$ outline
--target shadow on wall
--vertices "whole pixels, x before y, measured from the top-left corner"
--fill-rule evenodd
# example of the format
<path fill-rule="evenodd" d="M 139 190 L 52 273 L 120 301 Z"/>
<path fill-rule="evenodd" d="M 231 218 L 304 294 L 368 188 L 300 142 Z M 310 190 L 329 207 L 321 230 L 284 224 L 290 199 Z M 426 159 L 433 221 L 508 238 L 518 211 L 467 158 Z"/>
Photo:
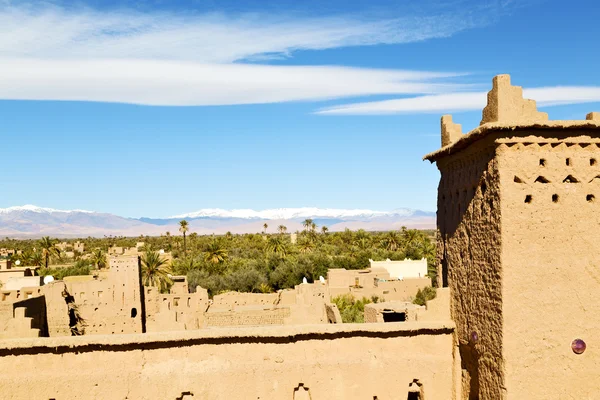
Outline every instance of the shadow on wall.
<path fill-rule="evenodd" d="M 440 168 L 442 175 L 439 187 L 438 210 L 439 229 L 444 244 L 441 261 L 441 267 L 442 287 L 448 287 L 448 250 L 446 241 L 456 235 L 460 225 L 465 219 L 465 214 L 470 214 L 469 217 L 478 220 L 484 219 L 490 216 L 499 205 L 495 203 L 494 198 L 490 193 L 489 189 L 494 183 L 491 176 L 490 165 L 494 155 L 492 148 L 473 157 L 457 160 L 446 166 Z"/>
<path fill-rule="evenodd" d="M 462 343 L 459 345 L 459 349 L 461 360 L 461 368 L 463 371 L 467 371 L 467 375 L 463 375 L 463 379 L 469 379 L 469 382 L 463 382 L 463 388 L 469 388 L 468 397 L 469 400 L 479 400 L 479 385 L 478 362 L 479 356 L 475 347 L 472 343 L 466 344 Z"/>
<path fill-rule="evenodd" d="M 69 293 L 65 286 L 65 288 L 62 294 L 66 302 L 69 316 L 69 325 L 72 336 L 79 336 L 85 334 L 85 328 L 87 325 L 85 321 L 80 314 L 78 307 L 73 296 Z"/>

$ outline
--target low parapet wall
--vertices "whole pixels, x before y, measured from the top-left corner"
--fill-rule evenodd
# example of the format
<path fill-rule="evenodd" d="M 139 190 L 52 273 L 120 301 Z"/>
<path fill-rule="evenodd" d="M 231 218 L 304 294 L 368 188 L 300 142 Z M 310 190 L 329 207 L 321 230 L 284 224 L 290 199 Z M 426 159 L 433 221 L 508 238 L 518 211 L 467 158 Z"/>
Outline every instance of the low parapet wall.
<path fill-rule="evenodd" d="M 216 328 L 194 331 L 138 334 L 4 340 L 0 342 L 0 392 L 3 398 L 20 399 L 182 399 L 298 399 L 308 391 L 312 400 L 327 399 L 406 399 L 410 384 L 417 379 L 428 400 L 452 398 L 452 338 L 455 325 L 449 322 L 318 325 L 247 328 Z M 35 371 L 35 380 L 31 379 L 30 371 Z"/>

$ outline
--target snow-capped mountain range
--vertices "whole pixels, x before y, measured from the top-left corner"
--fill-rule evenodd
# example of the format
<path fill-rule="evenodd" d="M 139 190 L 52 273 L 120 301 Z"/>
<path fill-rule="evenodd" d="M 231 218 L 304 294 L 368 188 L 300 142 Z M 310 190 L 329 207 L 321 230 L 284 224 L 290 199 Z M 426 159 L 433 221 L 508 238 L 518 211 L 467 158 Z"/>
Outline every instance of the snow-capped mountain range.
<path fill-rule="evenodd" d="M 267 231 L 275 232 L 278 225 L 284 224 L 289 232 L 303 229 L 302 220 L 310 218 L 319 226 L 326 225 L 331 232 L 347 229 L 385 230 L 398 229 L 402 226 L 421 228 L 433 228 L 435 224 L 435 213 L 431 212 L 401 208 L 390 211 L 376 211 L 364 209 L 333 209 L 308 207 L 271 209 L 259 211 L 248 209 L 225 210 L 221 209 L 205 209 L 165 218 L 129 218 L 107 213 L 82 210 L 60 210 L 29 205 L 0 208 L 0 235 L 11 237 L 38 237 L 47 235 L 61 237 L 102 236 L 106 235 L 121 236 L 157 235 L 167 232 L 178 233 L 178 222 L 182 219 L 188 219 L 191 231 L 200 234 L 222 234 L 228 231 L 235 233 L 253 233 L 262 231 L 265 223 L 272 227 Z"/>
<path fill-rule="evenodd" d="M 28 211 L 38 213 L 94 213 L 93 211 L 79 210 L 60 210 L 49 208 L 40 207 L 33 205 L 26 205 L 22 206 L 16 206 L 5 208 L 0 208 L 0 214 L 6 214 L 14 212 Z"/>
<path fill-rule="evenodd" d="M 224 218 L 259 219 L 274 220 L 285 219 L 308 218 L 342 218 L 365 217 L 376 217 L 396 215 L 411 216 L 415 210 L 407 209 L 398 209 L 391 211 L 377 211 L 362 209 L 338 209 L 305 207 L 300 208 L 282 208 L 257 211 L 250 209 L 236 209 L 232 210 L 216 209 L 204 209 L 194 212 L 174 216 L 169 218 L 201 218 L 205 217 Z"/>

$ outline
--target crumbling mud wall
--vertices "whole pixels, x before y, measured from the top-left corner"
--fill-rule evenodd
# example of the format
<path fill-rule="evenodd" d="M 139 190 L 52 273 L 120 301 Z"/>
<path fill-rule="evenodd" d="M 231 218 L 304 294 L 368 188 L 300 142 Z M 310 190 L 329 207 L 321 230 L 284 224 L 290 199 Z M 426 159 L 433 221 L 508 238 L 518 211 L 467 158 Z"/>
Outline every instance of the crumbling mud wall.
<path fill-rule="evenodd" d="M 502 140 L 498 148 L 502 200 L 503 272 L 503 299 L 504 329 L 507 334 L 503 350 L 507 366 L 506 382 L 511 398 L 598 398 L 600 391 L 600 261 L 597 254 L 600 241 L 600 148 L 599 133 L 584 129 L 577 131 L 528 129 L 514 132 L 514 136 Z M 574 339 L 583 339 L 587 345 L 586 351 L 579 355 L 572 351 L 571 344 Z"/>
<path fill-rule="evenodd" d="M 195 293 L 188 293 L 187 288 L 177 293 L 161 294 L 157 287 L 145 287 L 145 294 L 146 326 L 148 332 L 153 332 L 183 330 L 191 330 L 203 328 L 204 324 L 204 314 L 208 307 L 209 299 L 207 290 L 198 286 Z"/>
<path fill-rule="evenodd" d="M 250 328 L 218 328 L 195 331 L 118 335 L 107 335 L 16 340 L 0 342 L 0 391 L 5 399 L 162 399 L 182 398 L 219 400 L 258 399 L 293 400 L 303 398 L 318 399 L 407 399 L 409 391 L 419 385 L 428 400 L 446 400 L 452 398 L 452 344 L 453 323 L 449 322 L 422 323 L 312 325 Z M 33 385 L 31 375 L 22 372 L 34 370 L 36 377 Z"/>
<path fill-rule="evenodd" d="M 498 167 L 493 139 L 486 139 L 472 145 L 459 154 L 437 160 L 441 175 L 438 191 L 438 226 L 440 237 L 438 243 L 439 285 L 450 288 L 451 318 L 457 324 L 456 339 L 461 355 L 461 383 L 463 399 L 501 399 L 504 392 L 502 349 L 503 335 L 502 305 L 500 215 L 500 185 Z"/>

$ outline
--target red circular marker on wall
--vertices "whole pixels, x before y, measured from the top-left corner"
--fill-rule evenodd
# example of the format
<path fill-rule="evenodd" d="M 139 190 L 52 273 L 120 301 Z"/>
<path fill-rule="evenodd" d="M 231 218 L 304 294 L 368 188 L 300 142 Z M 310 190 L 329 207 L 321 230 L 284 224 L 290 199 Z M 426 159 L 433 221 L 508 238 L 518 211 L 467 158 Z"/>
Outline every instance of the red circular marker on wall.
<path fill-rule="evenodd" d="M 581 339 L 576 339 L 572 341 L 571 346 L 572 349 L 575 354 L 582 354 L 586 349 L 586 343 Z"/>

